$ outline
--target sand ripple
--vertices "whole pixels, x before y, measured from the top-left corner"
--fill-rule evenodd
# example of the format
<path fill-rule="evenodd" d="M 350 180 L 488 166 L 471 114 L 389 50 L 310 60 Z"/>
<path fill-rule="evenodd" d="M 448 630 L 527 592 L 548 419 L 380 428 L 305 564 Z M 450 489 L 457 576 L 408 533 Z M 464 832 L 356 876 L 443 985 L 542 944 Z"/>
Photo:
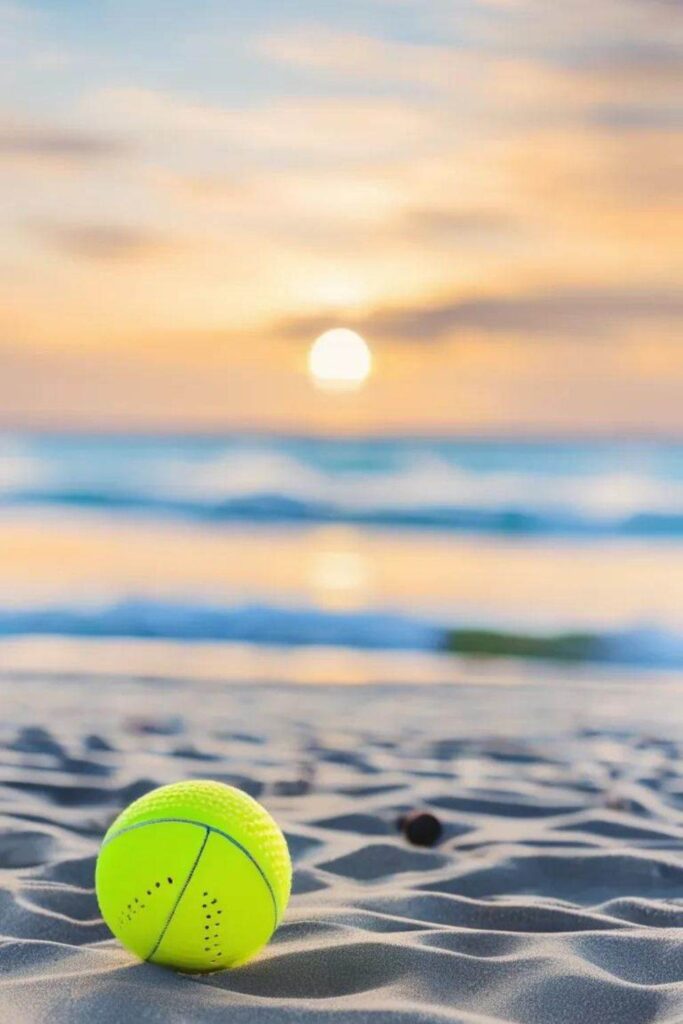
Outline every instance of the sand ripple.
<path fill-rule="evenodd" d="M 466 731 L 461 720 L 463 694 L 452 691 L 432 713 L 414 714 L 421 702 L 434 703 L 435 691 L 418 694 L 329 690 L 323 695 L 288 689 L 213 688 L 194 702 L 182 686 L 112 682 L 107 716 L 89 696 L 87 681 L 17 681 L 11 691 L 13 705 L 0 730 L 0 1018 L 24 1024 L 113 1024 L 117 1022 L 329 1022 L 333 1024 L 680 1024 L 683 1018 L 683 744 L 670 737 L 569 728 L 561 735 L 523 740 Z M 99 916 L 92 884 L 98 840 L 121 806 L 153 786 L 188 776 L 230 780 L 261 797 L 286 828 L 296 866 L 295 893 L 285 922 L 261 958 L 239 970 L 194 979 L 135 961 L 113 941 Z M 437 811 L 444 825 L 444 841 L 429 851 L 410 846 L 395 830 L 399 813 L 424 804 Z"/>

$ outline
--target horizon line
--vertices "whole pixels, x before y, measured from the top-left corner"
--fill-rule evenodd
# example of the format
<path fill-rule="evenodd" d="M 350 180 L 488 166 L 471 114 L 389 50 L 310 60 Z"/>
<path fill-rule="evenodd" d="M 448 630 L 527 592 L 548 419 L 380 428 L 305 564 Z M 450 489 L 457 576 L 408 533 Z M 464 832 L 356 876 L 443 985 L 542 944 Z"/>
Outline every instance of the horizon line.
<path fill-rule="evenodd" d="M 502 424 L 495 429 L 466 430 L 446 424 L 424 428 L 389 424 L 385 427 L 372 430 L 348 428 L 336 429 L 316 425 L 306 428 L 301 425 L 283 424 L 266 425 L 245 421 L 225 424 L 177 423 L 162 426 L 141 420 L 125 424 L 113 422 L 84 422 L 4 420 L 0 417 L 0 435 L 61 435 L 67 437 L 130 437 L 167 439 L 178 438 L 218 439 L 232 436 L 299 439 L 311 438 L 349 440 L 450 440 L 476 443 L 497 442 L 613 442 L 683 444 L 683 434 L 654 430 L 649 432 L 615 427 L 560 430 L 520 424 Z"/>

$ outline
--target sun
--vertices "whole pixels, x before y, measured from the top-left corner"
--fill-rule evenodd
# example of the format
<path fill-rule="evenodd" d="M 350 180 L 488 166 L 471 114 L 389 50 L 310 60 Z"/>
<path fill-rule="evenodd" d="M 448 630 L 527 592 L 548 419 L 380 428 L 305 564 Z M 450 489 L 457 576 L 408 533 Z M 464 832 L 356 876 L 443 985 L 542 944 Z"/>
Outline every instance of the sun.
<path fill-rule="evenodd" d="M 316 386 L 323 390 L 346 391 L 358 390 L 367 381 L 372 369 L 372 355 L 366 342 L 358 333 L 345 328 L 337 328 L 327 331 L 319 336 L 310 348 L 308 359 L 309 373 Z"/>

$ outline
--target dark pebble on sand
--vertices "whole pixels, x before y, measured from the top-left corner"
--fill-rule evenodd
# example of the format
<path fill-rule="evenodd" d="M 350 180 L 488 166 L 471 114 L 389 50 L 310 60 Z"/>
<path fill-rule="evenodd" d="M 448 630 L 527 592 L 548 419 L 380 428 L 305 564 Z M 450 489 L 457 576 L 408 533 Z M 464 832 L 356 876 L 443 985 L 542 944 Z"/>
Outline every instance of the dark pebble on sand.
<path fill-rule="evenodd" d="M 435 845 L 442 836 L 443 828 L 438 818 L 430 812 L 424 811 L 413 811 L 401 816 L 398 820 L 397 825 L 409 842 L 414 845 L 428 847 Z"/>

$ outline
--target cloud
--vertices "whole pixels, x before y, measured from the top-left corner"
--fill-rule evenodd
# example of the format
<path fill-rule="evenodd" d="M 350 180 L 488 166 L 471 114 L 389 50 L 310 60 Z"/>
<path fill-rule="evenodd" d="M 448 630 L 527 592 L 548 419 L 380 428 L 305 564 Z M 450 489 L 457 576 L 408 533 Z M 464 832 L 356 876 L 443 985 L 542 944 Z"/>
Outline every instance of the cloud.
<path fill-rule="evenodd" d="M 416 304 L 406 308 L 377 310 L 350 324 L 375 339 L 406 343 L 433 342 L 452 338 L 459 331 L 481 333 L 487 335 L 513 335 L 574 338 L 590 340 L 598 336 L 611 335 L 620 326 L 634 323 L 683 321 L 683 298 L 679 291 L 662 289 L 574 288 L 507 296 L 495 296 Z M 281 333 L 290 338 L 308 337 L 330 325 L 328 317 L 293 320 L 283 325 Z"/>
<path fill-rule="evenodd" d="M 256 44 L 257 52 L 269 59 L 291 67 L 334 75 L 359 76 L 366 80 L 383 83 L 396 82 L 450 89 L 456 85 L 458 75 L 470 70 L 472 62 L 452 47 L 404 42 L 375 38 L 371 36 L 336 30 L 322 26 L 303 26 L 289 31 L 261 37 Z"/>
<path fill-rule="evenodd" d="M 408 209 L 396 223 L 396 228 L 404 237 L 436 241 L 452 241 L 462 238 L 471 242 L 478 238 L 489 238 L 518 234 L 524 231 L 524 225 L 509 211 L 484 207 L 461 208 L 441 207 L 437 205 Z"/>
<path fill-rule="evenodd" d="M 56 128 L 45 126 L 14 124 L 0 124 L 0 158 L 26 158 L 32 161 L 46 161 L 91 162 L 123 155 L 130 148 L 122 140 L 93 132 Z"/>
<path fill-rule="evenodd" d="M 579 41 L 564 45 L 554 39 L 562 39 L 563 21 L 545 13 L 539 20 L 548 22 L 540 38 L 531 46 L 523 25 L 509 26 L 504 48 L 486 36 L 439 44 L 381 38 L 319 26 L 302 26 L 255 40 L 257 54 L 292 69 L 309 73 L 312 82 L 336 82 L 341 89 L 403 96 L 407 108 L 421 100 L 441 127 L 441 140 L 464 134 L 501 137 L 534 127 L 591 128 L 604 133 L 654 131 L 680 125 L 680 111 L 675 99 L 678 68 L 676 48 L 659 33 L 654 38 L 614 39 L 612 12 L 607 18 L 607 27 L 586 47 L 584 18 L 573 30 L 579 32 Z M 530 14 L 529 4 L 522 5 L 525 20 Z"/>
<path fill-rule="evenodd" d="M 177 247 L 167 236 L 145 228 L 110 224 L 86 224 L 74 225 L 47 223 L 33 224 L 34 230 L 49 243 L 66 252 L 89 260 L 117 260 L 143 258 L 168 252 Z"/>
<path fill-rule="evenodd" d="M 594 124 L 615 131 L 658 131 L 683 128 L 683 112 L 678 109 L 669 109 L 658 107 L 650 108 L 620 104 L 597 106 L 591 114 L 591 119 Z"/>
<path fill-rule="evenodd" d="M 408 138 L 414 144 L 427 138 L 437 139 L 443 124 L 442 114 L 417 103 L 407 103 L 384 97 L 280 97 L 257 105 L 233 106 L 191 101 L 181 96 L 157 90 L 137 88 L 101 89 L 83 101 L 80 112 L 84 116 L 104 121 L 129 135 L 133 133 L 148 144 L 156 137 L 170 140 L 177 146 L 179 133 L 195 146 L 203 142 L 213 150 L 229 149 L 271 157 L 275 154 L 297 154 L 313 157 L 322 156 L 368 158 L 373 154 L 404 147 Z"/>

